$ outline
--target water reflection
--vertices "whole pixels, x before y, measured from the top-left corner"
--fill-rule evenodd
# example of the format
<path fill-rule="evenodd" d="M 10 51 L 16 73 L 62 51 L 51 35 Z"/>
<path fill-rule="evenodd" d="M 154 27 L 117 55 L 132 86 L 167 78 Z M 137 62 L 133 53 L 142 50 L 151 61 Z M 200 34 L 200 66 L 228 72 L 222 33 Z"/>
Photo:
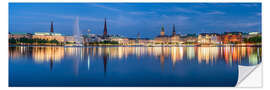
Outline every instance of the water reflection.
<path fill-rule="evenodd" d="M 92 85 L 104 85 L 102 84 L 98 83 L 94 84 L 90 82 L 107 82 L 105 85 L 116 84 L 112 82 L 135 82 L 133 86 L 142 85 L 150 85 L 187 86 L 205 86 L 209 85 L 224 86 L 233 86 L 236 84 L 238 76 L 238 64 L 243 65 L 255 65 L 261 63 L 261 47 L 55 47 L 57 46 L 49 47 L 44 47 L 38 46 L 34 47 L 14 46 L 9 46 L 10 74 L 9 72 L 11 85 L 21 85 L 21 82 L 29 82 L 31 87 L 34 83 L 31 82 L 54 82 L 50 85 L 56 85 L 55 82 L 59 82 L 58 86 L 61 85 L 66 86 L 67 83 L 63 84 L 63 82 L 70 81 L 72 85 L 82 85 L 82 83 L 78 84 L 75 82 L 89 82 L 84 84 L 87 86 Z M 144 82 L 159 82 L 160 84 L 149 84 Z M 126 84 L 119 83 L 120 86 Z M 174 84 L 167 82 L 175 82 Z M 47 67 L 50 69 L 43 69 Z M 189 83 L 187 84 L 180 84 L 182 83 Z"/>
<path fill-rule="evenodd" d="M 161 64 L 164 64 L 164 60 L 171 60 L 173 65 L 174 64 L 184 59 L 187 60 L 197 60 L 198 64 L 215 64 L 216 60 L 220 60 L 224 59 L 227 64 L 233 64 L 242 63 L 246 65 L 253 65 L 257 64 L 261 62 L 261 47 L 92 47 L 88 48 L 74 47 L 9 47 L 9 55 L 12 61 L 13 60 L 24 58 L 32 58 L 35 62 L 39 63 L 46 62 L 50 62 L 53 67 L 53 61 L 56 62 L 62 61 L 64 57 L 75 57 L 75 63 L 81 60 L 88 60 L 88 67 L 89 69 L 90 57 L 103 57 L 104 67 L 104 71 L 106 72 L 107 59 L 113 59 L 118 60 L 127 59 L 129 56 L 134 55 L 138 58 L 145 56 L 151 56 L 159 59 Z"/>
<path fill-rule="evenodd" d="M 45 61 L 51 61 L 49 60 L 60 61 L 64 56 L 64 48 L 57 48 L 53 47 L 55 48 L 49 47 L 34 47 L 36 48 L 32 48 L 32 57 L 36 62 L 41 63 Z M 26 53 L 28 53 L 27 51 Z"/>

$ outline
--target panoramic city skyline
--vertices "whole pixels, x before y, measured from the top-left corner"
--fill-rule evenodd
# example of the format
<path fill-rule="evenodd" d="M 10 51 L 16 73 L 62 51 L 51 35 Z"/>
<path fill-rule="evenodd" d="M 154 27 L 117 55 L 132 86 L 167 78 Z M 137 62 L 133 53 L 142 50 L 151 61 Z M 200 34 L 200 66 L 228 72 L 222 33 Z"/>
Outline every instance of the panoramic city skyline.
<path fill-rule="evenodd" d="M 246 76 L 243 75 L 242 67 L 248 67 L 252 71 L 250 67 L 258 67 L 262 61 L 262 44 L 261 17 L 261 3 L 9 3 L 8 57 L 8 83 L 9 87 L 83 87 L 141 87 L 239 87 Z"/>
<path fill-rule="evenodd" d="M 41 3 L 43 4 L 35 3 L 10 3 L 9 6 L 9 32 L 24 32 L 28 33 L 41 32 L 50 32 L 50 24 L 52 20 L 54 23 L 54 32 L 70 35 L 73 33 L 75 17 L 79 15 L 80 29 L 81 33 L 86 33 L 89 28 L 93 34 L 103 34 L 104 26 L 104 19 L 107 18 L 108 34 L 118 34 L 127 37 L 136 37 L 139 31 L 141 37 L 152 38 L 160 34 L 161 26 L 164 25 L 166 35 L 171 35 L 172 33 L 173 24 L 175 24 L 176 32 L 177 34 L 192 33 L 215 32 L 219 33 L 224 32 L 238 31 L 243 32 L 261 32 L 261 3 L 161 3 L 120 3 L 116 4 L 106 3 Z"/>

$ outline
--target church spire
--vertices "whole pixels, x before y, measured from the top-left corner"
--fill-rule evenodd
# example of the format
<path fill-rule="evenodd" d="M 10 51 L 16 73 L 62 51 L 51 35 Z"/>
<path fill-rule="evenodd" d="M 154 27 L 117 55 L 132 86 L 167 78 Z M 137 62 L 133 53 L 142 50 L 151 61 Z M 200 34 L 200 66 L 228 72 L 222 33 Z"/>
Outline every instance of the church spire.
<path fill-rule="evenodd" d="M 106 19 L 105 17 L 104 29 L 104 31 L 103 36 L 107 36 L 107 27 L 106 23 Z"/>
<path fill-rule="evenodd" d="M 53 21 L 51 21 L 51 27 L 50 32 L 53 33 L 54 32 L 53 27 Z"/>
<path fill-rule="evenodd" d="M 176 35 L 175 24 L 173 24 L 173 31 L 172 36 L 175 36 Z"/>
<path fill-rule="evenodd" d="M 164 25 L 163 24 L 161 30 L 160 35 L 163 36 L 165 35 Z"/>

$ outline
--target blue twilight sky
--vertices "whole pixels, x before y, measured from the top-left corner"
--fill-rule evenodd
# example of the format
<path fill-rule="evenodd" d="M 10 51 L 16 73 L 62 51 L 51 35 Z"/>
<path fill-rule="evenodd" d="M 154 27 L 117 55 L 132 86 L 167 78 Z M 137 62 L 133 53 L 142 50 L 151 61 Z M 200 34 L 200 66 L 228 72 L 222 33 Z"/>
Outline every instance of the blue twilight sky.
<path fill-rule="evenodd" d="M 110 34 L 119 34 L 128 37 L 135 37 L 139 31 L 142 37 L 152 38 L 158 35 L 163 24 L 165 28 L 165 34 L 171 35 L 173 23 L 176 25 L 176 32 L 180 34 L 208 32 L 218 32 L 216 33 L 231 31 L 237 31 L 246 32 L 257 31 L 261 32 L 261 3 L 9 3 L 9 32 L 27 32 L 31 33 L 38 32 L 48 32 L 50 29 L 50 21 L 54 20 L 54 31 L 60 33 L 67 35 L 72 35 L 76 15 L 79 16 L 80 29 L 82 33 L 87 33 L 87 29 L 91 29 L 91 33 L 98 34 L 102 34 L 104 26 L 104 18 L 107 18 L 108 32 Z"/>

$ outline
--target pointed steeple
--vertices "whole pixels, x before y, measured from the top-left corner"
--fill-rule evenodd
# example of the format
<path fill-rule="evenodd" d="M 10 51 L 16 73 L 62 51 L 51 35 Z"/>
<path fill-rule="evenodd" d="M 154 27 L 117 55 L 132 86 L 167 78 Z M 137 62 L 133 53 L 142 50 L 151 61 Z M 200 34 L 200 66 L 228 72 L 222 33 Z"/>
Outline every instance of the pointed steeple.
<path fill-rule="evenodd" d="M 164 25 L 163 24 L 161 30 L 160 35 L 163 36 L 165 35 Z"/>
<path fill-rule="evenodd" d="M 103 36 L 107 36 L 107 28 L 106 21 L 106 17 L 105 19 L 104 28 L 104 32 Z"/>
<path fill-rule="evenodd" d="M 176 35 L 175 24 L 173 24 L 173 27 L 172 36 L 175 36 Z"/>
<path fill-rule="evenodd" d="M 51 27 L 50 32 L 53 33 L 54 32 L 53 27 L 53 21 L 51 21 Z"/>

